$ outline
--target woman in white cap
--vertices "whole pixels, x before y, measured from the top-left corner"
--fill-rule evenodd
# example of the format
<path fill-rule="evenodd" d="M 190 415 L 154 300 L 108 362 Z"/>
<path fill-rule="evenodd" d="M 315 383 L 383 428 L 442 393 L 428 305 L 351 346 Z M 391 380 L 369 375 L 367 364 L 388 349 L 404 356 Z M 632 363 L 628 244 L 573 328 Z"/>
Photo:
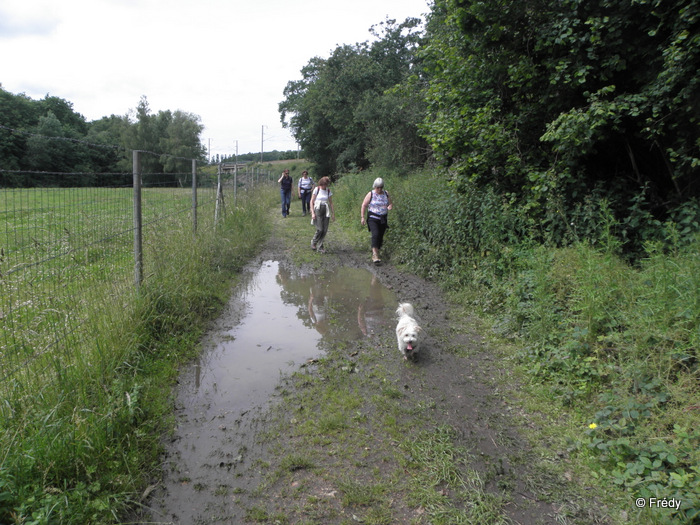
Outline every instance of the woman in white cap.
<path fill-rule="evenodd" d="M 374 264 L 380 264 L 381 260 L 379 252 L 383 244 L 383 238 L 388 224 L 387 221 L 388 211 L 392 209 L 393 205 L 390 196 L 384 189 L 384 182 L 382 178 L 378 178 L 374 180 L 372 192 L 371 190 L 364 199 L 361 208 L 361 225 L 367 224 L 369 230 L 371 234 L 372 260 Z M 365 217 L 367 210 L 369 210 L 367 218 Z"/>

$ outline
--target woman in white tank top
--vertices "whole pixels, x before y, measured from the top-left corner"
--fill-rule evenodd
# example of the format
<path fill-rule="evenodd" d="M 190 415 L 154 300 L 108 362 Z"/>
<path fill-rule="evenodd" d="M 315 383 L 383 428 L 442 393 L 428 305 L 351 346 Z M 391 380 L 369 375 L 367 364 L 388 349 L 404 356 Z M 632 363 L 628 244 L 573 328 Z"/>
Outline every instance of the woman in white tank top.
<path fill-rule="evenodd" d="M 332 200 L 332 193 L 329 188 L 330 182 L 329 177 L 322 177 L 318 182 L 318 186 L 313 190 L 310 204 L 311 206 L 312 220 L 316 227 L 316 232 L 311 242 L 311 249 L 325 254 L 324 241 L 327 233 L 330 220 L 335 220 L 334 210 Z"/>

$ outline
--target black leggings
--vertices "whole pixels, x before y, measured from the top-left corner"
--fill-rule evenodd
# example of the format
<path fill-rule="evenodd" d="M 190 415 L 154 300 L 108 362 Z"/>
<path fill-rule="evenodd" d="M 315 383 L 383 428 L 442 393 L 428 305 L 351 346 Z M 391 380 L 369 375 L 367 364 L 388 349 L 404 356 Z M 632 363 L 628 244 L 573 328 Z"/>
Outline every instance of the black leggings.
<path fill-rule="evenodd" d="M 384 234 L 387 228 L 387 224 L 386 217 L 382 220 L 370 217 L 367 222 L 369 230 L 371 233 L 371 247 L 379 249 L 382 247 Z"/>

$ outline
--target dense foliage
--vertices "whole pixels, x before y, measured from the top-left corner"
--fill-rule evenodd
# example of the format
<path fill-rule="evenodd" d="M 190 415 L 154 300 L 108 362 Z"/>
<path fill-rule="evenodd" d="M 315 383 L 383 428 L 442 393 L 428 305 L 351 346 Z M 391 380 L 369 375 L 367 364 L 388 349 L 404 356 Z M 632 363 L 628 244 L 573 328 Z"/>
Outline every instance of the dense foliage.
<path fill-rule="evenodd" d="M 516 2 L 511 0 L 480 2 L 468 0 L 437 0 L 429 19 L 427 45 L 421 50 L 430 84 L 426 94 L 429 106 L 424 130 L 437 156 L 447 164 L 458 189 L 462 189 L 467 181 L 492 188 L 496 193 L 525 209 L 532 222 L 541 225 L 542 238 L 558 243 L 576 240 L 586 198 L 591 198 L 597 206 L 605 197 L 621 222 L 621 234 L 638 241 L 652 237 L 651 223 L 687 212 L 691 203 L 697 216 L 700 128 L 700 6 L 691 0 L 584 1 L 580 0 Z"/>
<path fill-rule="evenodd" d="M 23 94 L 15 95 L 0 88 L 0 169 L 0 186 L 33 186 L 37 185 L 76 186 L 110 184 L 116 182 L 106 174 L 132 171 L 130 150 L 141 150 L 153 153 L 144 157 L 143 171 L 151 174 L 172 173 L 183 170 L 182 163 L 178 163 L 177 158 L 204 160 L 205 152 L 199 138 L 203 128 L 198 116 L 180 111 L 160 111 L 156 114 L 151 113 L 146 98 L 142 97 L 135 111 L 125 116 L 112 116 L 89 122 L 74 110 L 71 102 L 48 95 L 40 101 L 33 100 Z M 33 171 L 32 177 L 20 176 L 17 171 Z"/>
<path fill-rule="evenodd" d="M 395 85 L 370 76 L 376 64 L 366 51 L 371 45 L 341 46 L 326 60 L 316 57 L 302 70 L 303 80 L 289 83 L 279 111 L 311 158 L 329 172 L 369 166 L 403 169 L 408 155 L 389 156 L 401 121 L 430 146 L 433 159 L 443 167 L 400 180 L 387 171 L 343 177 L 343 188 L 361 188 L 351 200 L 356 204 L 377 173 L 383 173 L 397 204 L 387 244 L 395 260 L 444 284 L 470 308 L 493 315 L 495 330 L 524 343 L 517 358 L 535 383 L 579 419 L 585 431 L 571 439 L 572 452 L 590 463 L 594 475 L 639 497 L 676 498 L 684 505 L 671 519 L 651 517 L 649 523 L 695 523 L 700 517 L 700 473 L 698 466 L 697 378 L 700 372 L 699 335 L 698 235 L 700 222 L 700 4 L 692 0 L 492 0 L 434 0 L 423 36 L 413 35 L 404 74 Z M 390 107 L 379 121 L 370 119 L 373 109 Z M 367 154 L 382 143 L 383 157 Z"/>

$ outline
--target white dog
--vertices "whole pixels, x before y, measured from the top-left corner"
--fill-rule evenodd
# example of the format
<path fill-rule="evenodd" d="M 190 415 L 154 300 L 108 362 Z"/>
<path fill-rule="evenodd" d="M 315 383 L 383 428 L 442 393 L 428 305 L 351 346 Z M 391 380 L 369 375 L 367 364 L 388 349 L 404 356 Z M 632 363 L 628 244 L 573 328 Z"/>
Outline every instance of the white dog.
<path fill-rule="evenodd" d="M 398 322 L 396 328 L 397 341 L 399 349 L 405 359 L 416 359 L 419 344 L 418 337 L 422 330 L 418 324 L 414 316 L 414 307 L 409 303 L 401 303 L 396 311 Z"/>

